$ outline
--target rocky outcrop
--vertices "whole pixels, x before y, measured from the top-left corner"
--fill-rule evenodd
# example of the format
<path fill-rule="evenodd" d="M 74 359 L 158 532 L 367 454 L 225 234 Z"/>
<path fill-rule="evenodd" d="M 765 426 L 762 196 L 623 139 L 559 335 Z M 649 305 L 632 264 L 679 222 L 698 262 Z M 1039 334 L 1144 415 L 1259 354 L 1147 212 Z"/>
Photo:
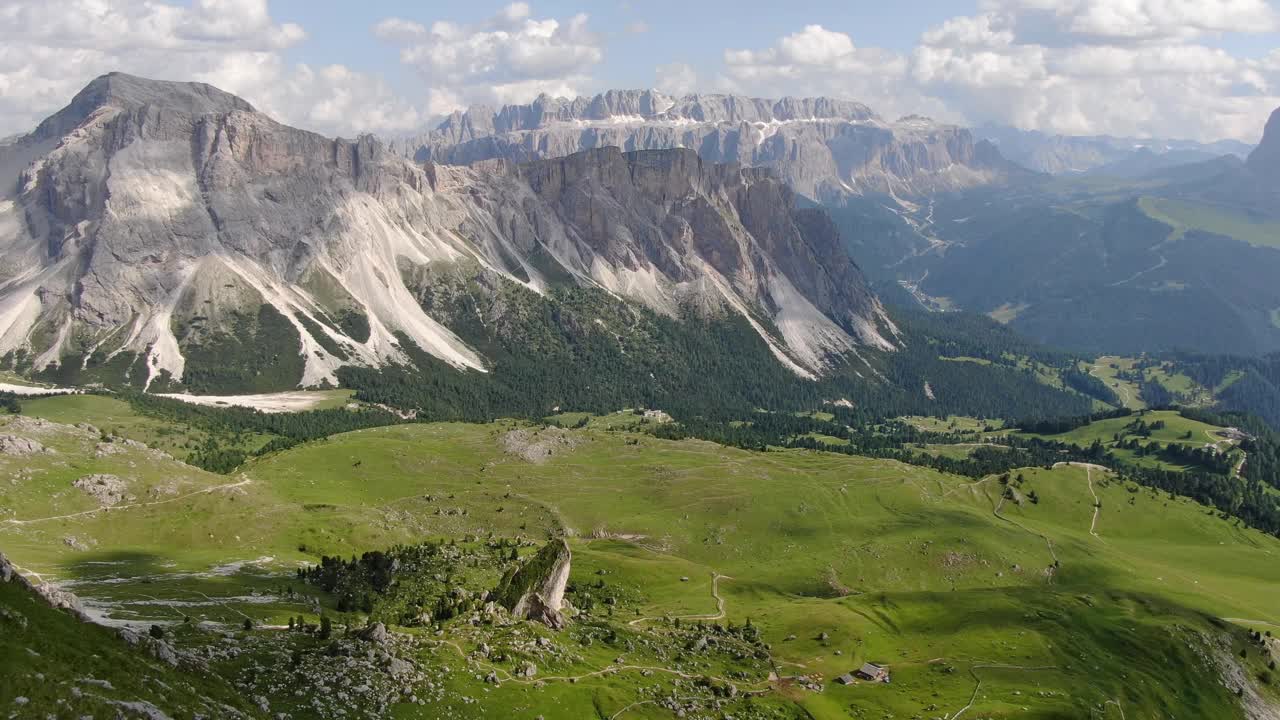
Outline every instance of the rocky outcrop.
<path fill-rule="evenodd" d="M 893 122 L 886 121 L 864 104 L 821 97 L 771 100 L 730 95 L 689 95 L 678 99 L 653 91 L 610 91 L 590 98 L 554 98 L 544 95 L 527 105 L 509 105 L 497 110 L 482 105 L 449 116 L 431 134 L 395 141 L 394 150 L 417 160 L 461 165 L 498 158 L 514 162 L 560 157 L 590 149 L 612 146 L 627 150 L 692 148 L 706 161 L 773 168 L 795 191 L 812 199 L 831 200 L 855 194 L 878 193 L 909 197 L 1002 181 L 1012 166 L 977 151 L 970 131 L 913 115 Z"/>
<path fill-rule="evenodd" d="M 563 596 L 570 572 L 571 552 L 564 538 L 551 541 L 521 565 L 506 574 L 493 594 L 494 599 L 515 616 L 539 622 L 553 629 L 561 629 L 565 625 Z"/>
<path fill-rule="evenodd" d="M 570 451 L 578 445 L 581 437 L 559 428 L 550 427 L 542 430 L 523 428 L 510 431 L 503 435 L 500 443 L 504 452 L 534 464 L 542 464 L 558 454 Z"/>
<path fill-rule="evenodd" d="M 20 457 L 43 453 L 52 453 L 53 451 L 45 447 L 37 441 L 13 435 L 3 434 L 0 438 L 0 455 L 16 456 Z"/>
<path fill-rule="evenodd" d="M 53 608 L 64 610 L 83 622 L 91 622 L 90 617 L 86 614 L 78 597 L 72 593 L 61 589 L 49 583 L 34 584 L 24 577 L 4 554 L 0 552 L 0 582 L 15 582 L 32 592 Z"/>
<path fill-rule="evenodd" d="M 409 279 L 464 264 L 541 293 L 561 283 L 597 287 L 674 317 L 689 312 L 745 315 L 786 366 L 809 378 L 823 374 L 832 361 L 861 347 L 894 348 L 893 329 L 830 225 L 810 211 L 797 210 L 791 191 L 770 172 L 705 160 L 737 158 L 737 153 L 699 154 L 686 149 L 624 153 L 613 147 L 520 165 L 498 160 L 467 167 L 407 161 L 372 137 L 337 141 L 281 125 L 243 101 L 207 85 L 152 81 L 113 73 L 96 80 L 35 131 L 0 148 L 0 358 L 25 371 L 75 362 L 87 372 L 115 372 L 154 391 L 249 362 L 245 383 L 268 372 L 283 386 L 334 383 L 340 365 L 375 366 L 408 361 L 401 337 L 452 366 L 485 371 L 489 361 L 423 308 Z M 869 109 L 825 100 L 755 101 L 614 94 L 588 103 L 564 103 L 451 119 L 446 134 L 453 142 L 480 141 L 492 130 L 535 128 L 546 122 L 673 112 L 700 122 L 758 122 L 781 129 L 820 120 L 875 123 Z M 963 137 L 909 122 L 931 140 L 913 150 L 902 146 L 877 150 L 880 165 L 896 172 L 924 163 L 940 167 L 972 152 Z"/>
<path fill-rule="evenodd" d="M 126 498 L 128 490 L 127 484 L 118 476 L 107 474 L 94 474 L 77 479 L 72 485 L 93 498 L 100 506 L 107 507 L 114 506 Z"/>

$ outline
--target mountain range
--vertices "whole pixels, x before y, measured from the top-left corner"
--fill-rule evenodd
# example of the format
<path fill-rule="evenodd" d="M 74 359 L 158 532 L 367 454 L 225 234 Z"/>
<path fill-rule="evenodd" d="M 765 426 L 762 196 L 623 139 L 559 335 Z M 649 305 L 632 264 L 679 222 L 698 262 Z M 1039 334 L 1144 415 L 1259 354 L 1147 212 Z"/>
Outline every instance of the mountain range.
<path fill-rule="evenodd" d="M 35 131 L 0 146 L 0 268 L 0 352 L 8 365 L 29 373 L 74 366 L 158 389 L 192 383 L 244 358 L 243 387 L 334 384 L 338 367 L 405 363 L 415 347 L 453 367 L 485 372 L 488 360 L 424 307 L 439 305 L 444 276 L 494 287 L 510 283 L 540 295 L 557 286 L 592 287 L 669 317 L 741 317 L 796 376 L 815 377 L 859 347 L 893 351 L 896 331 L 822 212 L 797 208 L 792 191 L 768 170 L 708 162 L 689 149 L 624 152 L 612 147 L 520 164 L 495 159 L 466 167 L 405 159 L 371 136 L 339 141 L 281 125 L 239 98 L 203 84 L 160 82 L 115 73 L 96 79 Z M 856 112 L 851 106 L 797 109 L 797 113 Z"/>
<path fill-rule="evenodd" d="M 1179 139 L 1119 137 L 1106 135 L 1090 136 L 1069 136 L 988 124 L 973 129 L 974 135 L 995 145 L 1004 156 L 1014 163 L 1035 171 L 1054 175 L 1067 174 L 1117 175 L 1131 177 L 1168 167 L 1210 160 L 1227 154 L 1243 159 L 1254 147 L 1241 141 L 1227 140 L 1206 143 Z"/>
<path fill-rule="evenodd" d="M 863 105 L 826 99 L 749 100 L 732 96 L 667 97 L 655 92 L 612 92 L 574 102 L 543 97 L 530 105 L 457 113 L 419 140 L 332 139 L 278 123 L 241 99 L 206 85 L 153 81 L 115 73 L 97 79 L 31 133 L 0 143 L 0 358 L 6 368 L 63 382 L 125 382 L 152 390 L 263 391 L 344 383 L 342 369 L 434 364 L 478 374 L 527 362 L 521 347 L 555 348 L 569 364 L 584 362 L 578 349 L 613 338 L 614 362 L 625 356 L 643 378 L 668 357 L 624 342 L 698 343 L 674 329 L 686 321 L 739 323 L 793 378 L 896 376 L 878 358 L 911 345 L 880 301 L 986 312 L 1041 342 L 1084 352 L 1184 349 L 1254 353 L 1280 348 L 1273 278 L 1280 260 L 1269 239 L 1276 207 L 1280 122 L 1274 118 L 1247 161 L 1228 156 L 1096 184 L 1028 174 L 966 130 L 912 117 L 888 124 Z M 735 329 L 697 353 L 741 353 Z M 939 373 L 911 360 L 902 388 Z M 651 320 L 603 309 L 612 302 L 643 309 Z"/>
<path fill-rule="evenodd" d="M 431 132 L 392 141 L 391 149 L 415 160 L 460 164 L 499 158 L 520 163 L 613 145 L 628 150 L 683 148 L 695 149 L 704 160 L 772 168 L 797 193 L 813 200 L 829 202 L 871 193 L 911 198 L 1002 182 L 1028 173 L 1005 160 L 991 143 L 977 140 L 969 130 L 913 115 L 889 122 L 861 103 L 821 97 L 771 100 L 731 95 L 689 95 L 674 98 L 652 90 L 615 90 L 589 97 L 559 98 L 542 95 L 528 105 L 478 106 L 451 114 Z"/>

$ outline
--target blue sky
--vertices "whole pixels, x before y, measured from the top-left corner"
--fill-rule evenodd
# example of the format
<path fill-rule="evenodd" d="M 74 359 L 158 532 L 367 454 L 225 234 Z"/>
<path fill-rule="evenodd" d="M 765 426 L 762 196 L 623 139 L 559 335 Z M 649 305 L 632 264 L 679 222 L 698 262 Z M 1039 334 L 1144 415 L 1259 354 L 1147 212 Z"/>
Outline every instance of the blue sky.
<path fill-rule="evenodd" d="M 759 96 L 826 95 L 863 101 L 888 118 L 914 112 L 961 124 L 997 123 L 1055 133 L 1256 141 L 1269 112 L 1280 104 L 1280 0 L 900 0 L 891 4 L 829 0 L 754 2 L 711 0 L 532 0 L 528 2 L 344 2 L 293 0 L 3 0 L 0 11 L 0 136 L 29 129 L 97 75 L 114 69 L 164 79 L 205 81 L 236 93 L 286 122 L 330 134 L 401 133 L 426 128 L 444 113 L 476 103 L 528 102 L 540 92 L 562 95 L 589 94 L 610 88 L 654 87 L 667 92 L 733 92 Z"/>

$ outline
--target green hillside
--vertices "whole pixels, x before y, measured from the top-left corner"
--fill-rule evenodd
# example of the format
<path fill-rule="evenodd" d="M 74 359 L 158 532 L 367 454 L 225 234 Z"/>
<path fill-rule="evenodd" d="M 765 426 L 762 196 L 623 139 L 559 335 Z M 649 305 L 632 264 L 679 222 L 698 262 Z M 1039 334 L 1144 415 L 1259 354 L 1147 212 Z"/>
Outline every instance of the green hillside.
<path fill-rule="evenodd" d="M 211 676 L 186 662 L 180 670 L 141 648 L 152 641 L 144 639 L 134 648 L 110 629 L 81 622 L 65 611 L 53 609 L 16 579 L 0 582 L 0 704 L 10 717 L 44 717 L 57 708 L 57 717 L 109 717 L 138 718 L 181 717 L 258 717 L 261 713 L 220 677 Z"/>
<path fill-rule="evenodd" d="M 367 644 L 342 629 L 363 627 L 367 613 L 456 592 L 481 593 L 510 562 L 507 543 L 524 538 L 522 557 L 548 537 L 567 536 L 574 553 L 568 598 L 578 611 L 564 632 L 464 614 L 394 629 L 387 656 L 414 668 L 392 676 L 375 658 L 370 687 L 338 706 L 360 716 L 428 717 L 537 716 L 550 718 L 711 716 L 836 718 L 898 716 L 1024 718 L 1186 716 L 1243 719 L 1243 702 L 1276 705 L 1280 698 L 1267 676 L 1268 650 L 1248 632 L 1280 628 L 1274 601 L 1280 541 L 1190 501 L 1123 482 L 1104 470 L 1073 466 L 1023 470 L 974 480 L 891 461 L 799 450 L 756 453 L 694 440 L 668 441 L 592 419 L 583 430 L 546 429 L 517 423 L 399 425 L 342 434 L 258 458 L 230 478 L 193 470 L 134 446 L 98 459 L 79 430 L 16 419 L 0 430 L 35 438 L 55 452 L 17 458 L 0 456 L 0 472 L 24 472 L 19 484 L 0 488 L 0 543 L 24 569 L 67 583 L 94 609 L 120 621 L 167 624 L 178 647 L 202 652 L 230 632 L 242 654 L 213 660 L 211 668 L 295 717 L 332 716 L 297 701 L 348 659 L 362 663 Z M 339 609 L 339 597 L 295 575 L 299 565 L 428 542 L 457 561 L 449 568 L 396 575 L 398 591 Z M 93 472 L 118 475 L 137 498 L 100 511 L 70 482 Z M 893 683 L 841 685 L 834 680 L 868 660 L 889 666 Z M 292 618 L 319 625 L 321 614 L 332 621 L 333 639 L 286 630 Z"/>

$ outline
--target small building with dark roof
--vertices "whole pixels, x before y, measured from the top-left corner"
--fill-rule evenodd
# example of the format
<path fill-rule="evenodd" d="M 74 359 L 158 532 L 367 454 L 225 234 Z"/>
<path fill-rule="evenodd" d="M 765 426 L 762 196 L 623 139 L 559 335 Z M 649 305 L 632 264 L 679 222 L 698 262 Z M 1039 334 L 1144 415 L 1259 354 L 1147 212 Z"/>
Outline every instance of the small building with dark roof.
<path fill-rule="evenodd" d="M 853 673 L 857 678 L 872 682 L 889 682 L 889 673 L 887 668 L 871 663 L 866 663 Z"/>

